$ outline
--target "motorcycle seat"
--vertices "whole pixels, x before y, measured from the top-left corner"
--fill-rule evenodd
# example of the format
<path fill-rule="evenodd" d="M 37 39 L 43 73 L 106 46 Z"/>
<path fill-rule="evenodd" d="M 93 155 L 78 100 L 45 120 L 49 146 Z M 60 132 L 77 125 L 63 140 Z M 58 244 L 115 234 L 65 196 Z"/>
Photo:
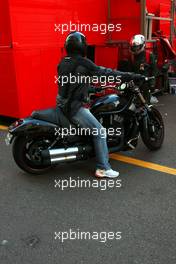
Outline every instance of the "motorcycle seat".
<path fill-rule="evenodd" d="M 71 124 L 74 128 L 75 125 L 69 121 L 67 117 L 63 114 L 62 110 L 58 107 L 56 108 L 51 108 L 43 110 L 40 110 L 32 112 L 31 116 L 32 118 L 40 120 L 45 121 L 59 125 L 65 128 L 69 128 Z"/>

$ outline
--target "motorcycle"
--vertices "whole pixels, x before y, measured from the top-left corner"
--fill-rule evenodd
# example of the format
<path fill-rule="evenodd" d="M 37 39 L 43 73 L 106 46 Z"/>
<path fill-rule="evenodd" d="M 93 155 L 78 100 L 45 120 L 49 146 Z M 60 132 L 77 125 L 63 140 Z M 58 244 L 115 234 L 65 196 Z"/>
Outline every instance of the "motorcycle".
<path fill-rule="evenodd" d="M 9 126 L 8 133 L 6 139 L 6 144 L 9 145 L 12 143 L 12 151 L 14 160 L 19 167 L 26 172 L 32 174 L 42 174 L 52 167 L 64 162 L 74 162 L 80 160 L 85 160 L 95 155 L 92 136 L 69 133 L 64 133 L 64 129 L 69 129 L 70 127 L 76 131 L 80 128 L 79 125 L 74 123 L 65 116 L 60 108 L 58 107 L 44 110 L 34 111 L 30 117 L 18 120 Z M 120 87 L 115 87 L 119 93 L 106 94 L 96 98 L 96 92 L 94 97 L 90 106 L 90 110 L 103 126 L 106 130 L 112 128 L 120 133 L 107 134 L 107 141 L 109 153 L 122 151 L 133 150 L 136 148 L 140 135 L 144 143 L 148 149 L 153 151 L 161 148 L 164 138 L 164 124 L 161 113 L 155 107 L 147 104 L 142 94 L 142 87 L 143 83 L 152 80 L 154 77 L 146 77 L 142 83 L 136 84 L 132 81 L 120 85 Z"/>

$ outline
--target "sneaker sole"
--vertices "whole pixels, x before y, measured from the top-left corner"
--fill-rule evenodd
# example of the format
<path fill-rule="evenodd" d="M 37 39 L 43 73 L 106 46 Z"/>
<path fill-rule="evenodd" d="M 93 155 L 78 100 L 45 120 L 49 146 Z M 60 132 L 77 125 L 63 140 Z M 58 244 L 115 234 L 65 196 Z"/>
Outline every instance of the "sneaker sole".
<path fill-rule="evenodd" d="M 95 174 L 95 177 L 100 178 L 109 178 L 114 179 L 112 178 L 116 178 L 121 174 L 117 174 L 119 175 L 113 177 L 109 176 L 104 175 L 106 176 L 102 176 Z"/>

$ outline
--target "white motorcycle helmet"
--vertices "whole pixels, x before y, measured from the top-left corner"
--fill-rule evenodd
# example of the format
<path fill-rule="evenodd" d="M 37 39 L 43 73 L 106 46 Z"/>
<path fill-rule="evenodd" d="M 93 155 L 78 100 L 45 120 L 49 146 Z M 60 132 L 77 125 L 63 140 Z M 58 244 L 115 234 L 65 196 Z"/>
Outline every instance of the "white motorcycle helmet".
<path fill-rule="evenodd" d="M 130 43 L 130 49 L 132 53 L 136 55 L 142 52 L 143 51 L 144 51 L 146 43 L 145 37 L 143 35 L 139 34 L 137 35 L 135 35 L 131 38 Z"/>

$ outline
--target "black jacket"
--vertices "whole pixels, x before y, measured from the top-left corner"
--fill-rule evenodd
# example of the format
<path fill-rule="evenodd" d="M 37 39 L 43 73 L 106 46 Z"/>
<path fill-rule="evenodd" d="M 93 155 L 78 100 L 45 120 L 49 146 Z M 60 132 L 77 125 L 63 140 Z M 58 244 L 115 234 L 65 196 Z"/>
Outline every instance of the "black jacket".
<path fill-rule="evenodd" d="M 88 96 L 88 91 L 91 84 L 91 76 L 95 80 L 99 79 L 103 77 L 109 77 L 113 78 L 118 81 L 120 77 L 122 82 L 131 80 L 135 77 L 140 76 L 132 73 L 116 71 L 111 69 L 98 66 L 88 59 L 77 55 L 77 56 L 63 58 L 58 66 L 58 73 L 59 83 L 58 81 L 59 89 L 57 99 L 57 104 L 62 108 L 64 112 L 67 116 L 72 117 L 78 110 L 86 100 Z M 70 76 L 74 77 L 72 80 Z"/>

